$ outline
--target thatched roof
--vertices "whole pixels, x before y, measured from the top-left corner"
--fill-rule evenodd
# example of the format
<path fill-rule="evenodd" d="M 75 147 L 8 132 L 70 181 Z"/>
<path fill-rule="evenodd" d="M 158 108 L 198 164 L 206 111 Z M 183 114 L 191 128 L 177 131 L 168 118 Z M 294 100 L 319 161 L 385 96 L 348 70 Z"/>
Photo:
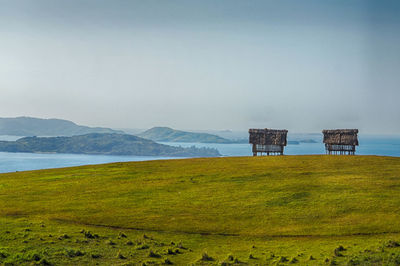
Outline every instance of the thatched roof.
<path fill-rule="evenodd" d="M 281 145 L 286 146 L 287 144 L 287 130 L 279 130 L 269 129 L 265 128 L 267 129 L 249 129 L 249 143 L 255 144 L 268 145 Z"/>
<path fill-rule="evenodd" d="M 324 138 L 323 142 L 326 144 L 341 145 L 358 145 L 358 139 L 357 137 L 358 129 L 337 129 L 333 130 L 323 130 L 322 133 L 324 134 Z"/>

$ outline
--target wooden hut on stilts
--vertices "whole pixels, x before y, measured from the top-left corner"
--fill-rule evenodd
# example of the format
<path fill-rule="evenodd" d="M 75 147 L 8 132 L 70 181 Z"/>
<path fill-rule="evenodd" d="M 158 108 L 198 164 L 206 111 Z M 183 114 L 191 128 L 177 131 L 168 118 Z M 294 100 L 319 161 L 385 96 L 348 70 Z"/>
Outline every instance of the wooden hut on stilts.
<path fill-rule="evenodd" d="M 258 154 L 262 155 L 264 153 L 267 155 L 283 155 L 284 148 L 287 144 L 287 130 L 279 130 L 269 129 L 249 129 L 249 141 L 252 145 L 253 156 L 257 156 Z"/>
<path fill-rule="evenodd" d="M 325 145 L 327 155 L 328 154 L 334 154 L 345 155 L 343 154 L 351 155 L 355 155 L 355 146 L 359 146 L 358 139 L 358 129 L 337 129 L 333 130 L 323 130 L 324 137 L 323 141 Z"/>

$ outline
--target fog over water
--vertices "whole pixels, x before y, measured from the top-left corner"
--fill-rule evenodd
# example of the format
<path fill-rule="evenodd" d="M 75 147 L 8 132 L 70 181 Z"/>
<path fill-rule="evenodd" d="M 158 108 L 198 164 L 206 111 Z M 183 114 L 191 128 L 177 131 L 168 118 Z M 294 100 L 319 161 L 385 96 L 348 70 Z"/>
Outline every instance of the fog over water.
<path fill-rule="evenodd" d="M 168 126 L 180 129 L 221 129 L 246 130 L 252 127 L 286 128 L 291 132 L 319 132 L 324 128 L 359 128 L 362 133 L 400 134 L 400 84 L 400 2 L 393 0 L 316 1 L 214 0 L 191 1 L 177 0 L 162 1 L 84 0 L 79 1 L 29 0 L 12 1 L 0 0 L 0 117 L 30 116 L 68 119 L 84 125 L 124 128 L 148 128 L 154 126 Z"/>

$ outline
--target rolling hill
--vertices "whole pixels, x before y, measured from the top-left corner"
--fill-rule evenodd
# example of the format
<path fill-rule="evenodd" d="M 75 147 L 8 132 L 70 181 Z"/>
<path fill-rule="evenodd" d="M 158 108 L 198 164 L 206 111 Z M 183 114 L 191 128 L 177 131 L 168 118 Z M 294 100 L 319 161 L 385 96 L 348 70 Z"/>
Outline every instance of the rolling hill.
<path fill-rule="evenodd" d="M 46 263 L 77 265 L 97 264 L 106 265 L 176 264 L 219 265 L 249 264 L 256 265 L 399 265 L 400 258 L 400 158 L 369 156 L 322 156 L 241 157 L 168 160 L 110 164 L 4 174 L 0 174 L 0 262 L 17 264 Z"/>
<path fill-rule="evenodd" d="M 123 131 L 114 130 L 109 128 L 95 127 L 90 127 L 78 125 L 72 122 L 67 120 L 57 119 L 45 119 L 29 117 L 17 117 L 15 118 L 0 118 L 0 135 L 25 136 L 65 136 L 82 135 L 92 133 L 123 133 Z"/>
<path fill-rule="evenodd" d="M 160 156 L 179 157 L 201 157 L 220 156 L 219 152 L 215 149 L 205 148 L 197 148 L 193 147 L 189 148 L 175 147 L 156 143 L 156 142 L 131 135 L 122 134 L 94 133 L 69 137 L 27 137 L 19 139 L 15 141 L 0 141 L 0 151 L 7 152 L 51 153 L 91 154 L 114 155 Z"/>
<path fill-rule="evenodd" d="M 182 142 L 205 143 L 235 143 L 235 141 L 229 140 L 216 135 L 205 133 L 199 133 L 189 132 L 177 130 L 167 127 L 154 127 L 137 135 L 138 136 L 155 141 L 160 142 Z"/>

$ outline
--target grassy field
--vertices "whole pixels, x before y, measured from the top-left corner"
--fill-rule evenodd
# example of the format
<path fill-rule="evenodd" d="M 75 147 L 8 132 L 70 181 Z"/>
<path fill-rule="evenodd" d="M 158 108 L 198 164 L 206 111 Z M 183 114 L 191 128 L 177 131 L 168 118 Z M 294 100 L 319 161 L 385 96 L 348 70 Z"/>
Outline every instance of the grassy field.
<path fill-rule="evenodd" d="M 277 156 L 273 157 L 242 157 L 172 160 L 123 163 L 12 173 L 0 175 L 0 263 L 9 264 L 130 265 L 171 264 L 210 264 L 221 265 L 238 264 L 273 265 L 288 264 L 309 265 L 334 264 L 345 265 L 400 265 L 400 158 L 368 156 Z"/>

